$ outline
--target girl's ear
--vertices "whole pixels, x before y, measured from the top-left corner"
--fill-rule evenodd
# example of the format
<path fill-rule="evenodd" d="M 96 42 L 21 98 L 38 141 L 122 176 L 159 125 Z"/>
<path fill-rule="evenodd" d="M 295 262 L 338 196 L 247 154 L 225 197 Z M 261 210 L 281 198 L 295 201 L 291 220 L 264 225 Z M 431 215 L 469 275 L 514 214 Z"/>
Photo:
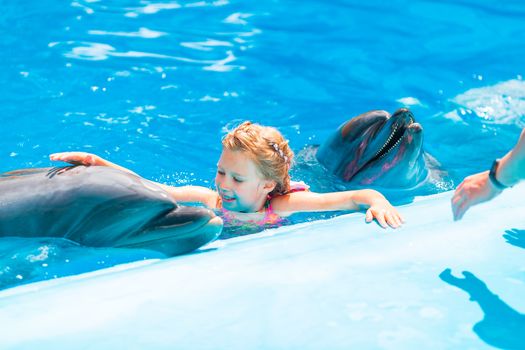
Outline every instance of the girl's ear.
<path fill-rule="evenodd" d="M 264 190 L 267 194 L 274 190 L 277 184 L 276 183 L 274 180 L 265 180 L 264 183 L 263 188 Z"/>

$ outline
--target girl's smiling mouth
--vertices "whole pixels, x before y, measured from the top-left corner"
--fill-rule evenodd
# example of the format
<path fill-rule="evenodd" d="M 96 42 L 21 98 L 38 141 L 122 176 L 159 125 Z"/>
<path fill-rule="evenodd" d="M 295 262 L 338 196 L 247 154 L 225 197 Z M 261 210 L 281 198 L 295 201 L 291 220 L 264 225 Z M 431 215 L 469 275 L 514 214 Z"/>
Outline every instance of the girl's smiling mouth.
<path fill-rule="evenodd" d="M 221 194 L 221 197 L 224 202 L 226 202 L 230 203 L 234 201 L 235 201 L 235 197 L 233 196 L 227 196 L 223 194 Z"/>

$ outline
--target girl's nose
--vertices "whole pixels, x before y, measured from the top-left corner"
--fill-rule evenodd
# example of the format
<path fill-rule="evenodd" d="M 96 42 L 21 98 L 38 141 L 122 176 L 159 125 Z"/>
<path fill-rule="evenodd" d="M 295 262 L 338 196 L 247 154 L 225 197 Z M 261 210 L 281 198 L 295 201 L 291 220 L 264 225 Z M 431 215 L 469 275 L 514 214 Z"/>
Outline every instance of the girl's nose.
<path fill-rule="evenodd" d="M 217 181 L 216 185 L 219 190 L 224 192 L 225 191 L 230 191 L 231 188 L 230 184 L 227 180 L 223 179 L 218 181 Z"/>

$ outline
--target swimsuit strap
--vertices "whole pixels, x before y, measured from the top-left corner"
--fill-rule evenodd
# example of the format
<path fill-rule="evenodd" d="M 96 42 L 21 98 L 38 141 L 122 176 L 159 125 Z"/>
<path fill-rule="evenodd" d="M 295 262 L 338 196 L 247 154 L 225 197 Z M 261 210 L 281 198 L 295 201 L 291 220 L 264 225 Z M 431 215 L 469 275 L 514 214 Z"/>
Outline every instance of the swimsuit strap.
<path fill-rule="evenodd" d="M 280 194 L 269 195 L 267 197 L 264 207 L 265 213 L 264 217 L 261 222 L 263 224 L 274 224 L 278 223 L 283 220 L 279 215 L 275 213 L 273 209 L 271 204 L 271 200 L 276 197 L 282 195 Z M 296 182 L 298 181 L 290 181 L 290 190 L 285 193 L 286 194 L 295 193 L 293 192 L 309 191 L 309 186 L 302 181 Z"/>
<path fill-rule="evenodd" d="M 264 212 L 265 210 L 264 217 L 260 223 L 263 224 L 276 224 L 282 221 L 281 217 L 275 213 L 272 207 L 271 202 L 271 201 L 275 196 L 268 195 L 264 206 Z"/>

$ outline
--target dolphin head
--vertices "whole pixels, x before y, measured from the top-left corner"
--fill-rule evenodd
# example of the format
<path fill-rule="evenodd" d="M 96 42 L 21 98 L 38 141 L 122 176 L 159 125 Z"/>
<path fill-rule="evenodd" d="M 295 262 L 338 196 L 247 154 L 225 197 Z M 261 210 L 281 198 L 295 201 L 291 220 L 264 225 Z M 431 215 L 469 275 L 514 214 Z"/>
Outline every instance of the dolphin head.
<path fill-rule="evenodd" d="M 405 188 L 414 186 L 422 182 L 429 175 L 424 162 L 422 146 L 423 134 L 421 125 L 415 121 L 413 114 L 407 108 L 401 108 L 391 115 L 385 111 L 371 111 L 360 115 L 343 124 L 329 140 L 319 147 L 316 156 L 320 163 L 337 176 L 356 185 Z"/>
<path fill-rule="evenodd" d="M 62 237 L 89 247 L 110 247 L 137 248 L 155 250 L 169 256 L 188 253 L 217 238 L 221 232 L 223 225 L 222 219 L 211 210 L 201 207 L 179 205 L 164 188 L 155 183 L 132 174 L 108 167 L 94 166 L 72 166 L 66 167 L 35 169 L 24 169 L 0 175 L 0 203 L 5 204 L 0 206 L 0 236 L 43 237 Z"/>
<path fill-rule="evenodd" d="M 115 247 L 137 248 L 152 249 L 163 253 L 170 256 L 188 253 L 216 239 L 221 233 L 223 226 L 223 222 L 221 218 L 215 215 L 213 211 L 205 208 L 193 206 L 182 206 L 176 205 L 174 209 L 153 220 L 144 226 L 142 230 L 116 244 Z"/>

